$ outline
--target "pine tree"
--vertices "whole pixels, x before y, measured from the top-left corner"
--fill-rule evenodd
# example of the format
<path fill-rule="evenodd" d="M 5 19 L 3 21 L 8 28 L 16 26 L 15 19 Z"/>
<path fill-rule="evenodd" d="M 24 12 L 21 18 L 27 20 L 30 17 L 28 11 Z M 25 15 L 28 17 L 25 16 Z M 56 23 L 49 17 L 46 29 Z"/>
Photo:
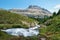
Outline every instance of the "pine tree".
<path fill-rule="evenodd" d="M 57 14 L 58 15 L 60 15 L 60 8 Z"/>
<path fill-rule="evenodd" d="M 53 14 L 53 16 L 56 16 L 57 15 L 55 11 Z"/>

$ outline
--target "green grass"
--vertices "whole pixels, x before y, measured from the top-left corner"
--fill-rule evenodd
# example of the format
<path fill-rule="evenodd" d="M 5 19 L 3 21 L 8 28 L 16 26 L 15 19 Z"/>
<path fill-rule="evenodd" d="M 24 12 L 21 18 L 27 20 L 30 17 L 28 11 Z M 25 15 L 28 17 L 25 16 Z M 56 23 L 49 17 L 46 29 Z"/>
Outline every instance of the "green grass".
<path fill-rule="evenodd" d="M 18 24 L 0 24 L 0 29 L 4 29 L 13 28 L 28 28 L 28 26 L 24 25 L 26 26 Z"/>
<path fill-rule="evenodd" d="M 0 23 L 2 24 L 6 23 L 4 24 L 18 24 L 22 22 L 20 21 L 25 21 L 29 23 L 35 22 L 34 21 L 36 20 L 33 21 L 33 19 L 29 18 L 28 17 L 17 14 L 9 12 L 10 11 L 6 11 L 2 10 L 4 11 L 0 10 Z"/>
<path fill-rule="evenodd" d="M 35 20 L 26 16 L 21 15 L 14 13 L 12 13 L 8 11 L 4 10 L 0 10 L 0 29 L 2 27 L 8 27 L 6 28 L 11 27 L 13 26 L 11 25 L 15 25 L 19 26 L 20 25 L 22 27 L 29 27 L 29 25 L 36 22 L 37 23 L 39 22 Z M 4 26 L 4 25 L 5 25 L 6 26 Z"/>
<path fill-rule="evenodd" d="M 60 15 L 56 16 L 53 18 L 49 20 L 51 21 L 46 21 L 50 24 L 46 24 L 46 27 L 40 28 L 40 34 L 46 36 L 47 38 L 47 40 L 60 40 Z"/>
<path fill-rule="evenodd" d="M 0 40 L 9 40 L 9 38 L 14 37 L 4 32 L 0 31 Z"/>

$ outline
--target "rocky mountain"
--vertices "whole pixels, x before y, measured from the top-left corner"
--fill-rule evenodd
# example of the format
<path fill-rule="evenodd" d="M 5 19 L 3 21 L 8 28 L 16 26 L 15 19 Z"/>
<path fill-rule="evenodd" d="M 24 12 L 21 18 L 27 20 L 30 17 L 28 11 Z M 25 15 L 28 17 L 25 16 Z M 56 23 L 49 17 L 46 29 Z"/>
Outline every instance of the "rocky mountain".
<path fill-rule="evenodd" d="M 38 6 L 34 5 L 30 5 L 27 9 L 10 9 L 9 11 L 13 12 L 14 13 L 20 14 L 31 17 L 38 18 L 39 17 L 40 18 L 44 18 L 46 16 L 51 16 L 52 15 L 51 12 L 50 12 L 47 10 Z"/>

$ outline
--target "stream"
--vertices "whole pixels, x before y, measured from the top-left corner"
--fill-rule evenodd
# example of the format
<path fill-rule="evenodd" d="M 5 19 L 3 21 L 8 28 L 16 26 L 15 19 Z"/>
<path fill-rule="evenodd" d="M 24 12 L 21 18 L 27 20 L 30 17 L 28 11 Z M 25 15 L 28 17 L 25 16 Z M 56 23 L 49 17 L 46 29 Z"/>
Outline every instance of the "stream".
<path fill-rule="evenodd" d="M 41 26 L 36 24 L 35 26 L 27 29 L 23 28 L 13 28 L 4 30 L 0 30 L 3 31 L 11 35 L 18 36 L 24 36 L 25 37 L 38 35 L 39 33 L 39 29 L 37 29 Z"/>

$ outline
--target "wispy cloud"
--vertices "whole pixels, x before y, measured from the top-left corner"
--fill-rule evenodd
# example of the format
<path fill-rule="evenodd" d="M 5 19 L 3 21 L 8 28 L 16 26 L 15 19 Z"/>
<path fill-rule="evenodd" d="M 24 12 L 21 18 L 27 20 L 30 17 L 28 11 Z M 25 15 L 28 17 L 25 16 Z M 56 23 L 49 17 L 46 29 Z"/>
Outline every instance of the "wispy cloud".
<path fill-rule="evenodd" d="M 56 12 L 57 14 L 58 10 L 59 9 L 52 9 L 48 11 L 52 12 L 50 13 Z"/>
<path fill-rule="evenodd" d="M 58 11 L 60 8 L 60 4 L 58 4 L 53 7 L 51 7 L 53 8 L 49 10 L 53 13 L 54 12 L 58 12 Z"/>
<path fill-rule="evenodd" d="M 60 9 L 60 4 L 58 4 L 53 8 L 57 8 Z"/>

